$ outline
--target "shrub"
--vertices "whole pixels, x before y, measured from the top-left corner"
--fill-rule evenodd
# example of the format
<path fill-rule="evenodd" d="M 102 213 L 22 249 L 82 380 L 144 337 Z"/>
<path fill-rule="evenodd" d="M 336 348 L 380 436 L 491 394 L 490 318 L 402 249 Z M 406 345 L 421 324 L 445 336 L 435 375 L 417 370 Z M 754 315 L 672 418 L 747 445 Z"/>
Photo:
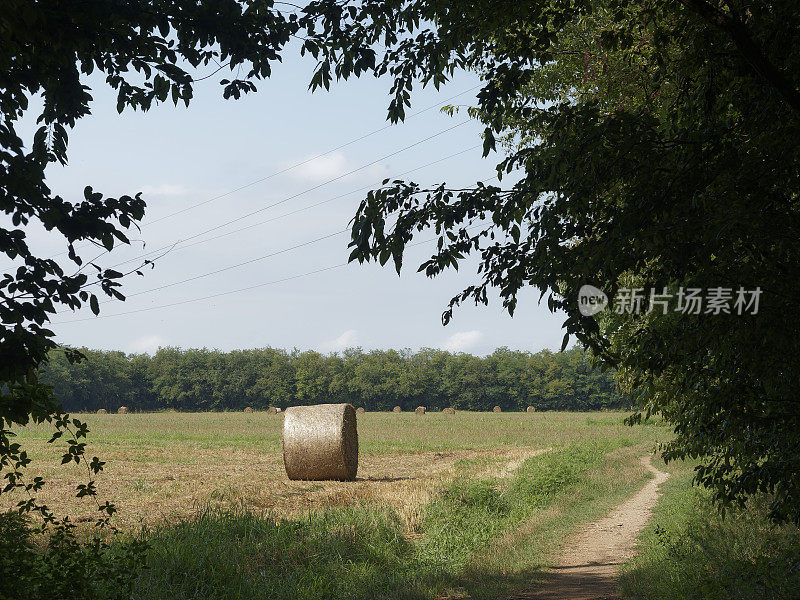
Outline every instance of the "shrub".
<path fill-rule="evenodd" d="M 36 530 L 31 527 L 27 518 L 15 513 L 7 512 L 0 515 L 0 585 L 0 598 L 14 598 L 18 600 L 36 600 L 68 598 L 115 600 L 130 597 L 130 590 L 144 563 L 144 544 L 138 540 L 112 549 L 104 540 L 97 536 L 86 542 L 78 539 L 69 523 L 61 523 L 50 528 L 48 537 L 41 540 L 35 538 Z"/>

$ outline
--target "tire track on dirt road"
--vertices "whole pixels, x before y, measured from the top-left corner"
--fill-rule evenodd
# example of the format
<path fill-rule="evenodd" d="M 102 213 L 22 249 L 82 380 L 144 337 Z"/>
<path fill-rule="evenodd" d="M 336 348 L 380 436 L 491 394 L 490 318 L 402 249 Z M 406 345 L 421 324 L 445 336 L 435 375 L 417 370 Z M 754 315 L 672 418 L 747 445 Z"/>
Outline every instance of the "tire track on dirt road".
<path fill-rule="evenodd" d="M 670 475 L 652 466 L 649 455 L 641 458 L 643 464 L 654 476 L 639 492 L 615 508 L 609 515 L 587 526 L 568 542 L 555 564 L 548 568 L 545 577 L 529 589 L 511 596 L 509 600 L 617 600 L 617 567 L 633 557 L 637 537 L 647 523 L 660 495 L 659 488 Z"/>

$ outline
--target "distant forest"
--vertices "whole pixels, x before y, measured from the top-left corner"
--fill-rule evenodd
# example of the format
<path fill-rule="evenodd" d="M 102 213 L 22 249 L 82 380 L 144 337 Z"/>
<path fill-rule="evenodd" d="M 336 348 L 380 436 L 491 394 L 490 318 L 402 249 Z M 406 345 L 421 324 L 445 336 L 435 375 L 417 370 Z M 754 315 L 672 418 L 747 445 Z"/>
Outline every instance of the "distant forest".
<path fill-rule="evenodd" d="M 531 353 L 500 348 L 487 357 L 429 349 L 417 351 L 364 351 L 352 349 L 332 355 L 267 348 L 226 352 L 203 349 L 162 348 L 153 355 L 82 349 L 88 359 L 72 366 L 61 352 L 54 352 L 40 372 L 43 381 L 53 386 L 55 396 L 69 412 L 104 408 L 113 411 L 123 405 L 135 410 L 215 411 L 253 409 L 345 401 L 369 411 L 387 411 L 398 405 L 409 411 L 422 404 L 432 410 L 449 406 L 464 410 L 486 411 L 497 405 L 505 411 L 518 411 L 532 405 L 538 410 L 594 410 L 625 407 L 629 404 L 618 392 L 612 374 L 592 368 L 589 356 L 578 347 L 561 353 L 546 351 Z"/>

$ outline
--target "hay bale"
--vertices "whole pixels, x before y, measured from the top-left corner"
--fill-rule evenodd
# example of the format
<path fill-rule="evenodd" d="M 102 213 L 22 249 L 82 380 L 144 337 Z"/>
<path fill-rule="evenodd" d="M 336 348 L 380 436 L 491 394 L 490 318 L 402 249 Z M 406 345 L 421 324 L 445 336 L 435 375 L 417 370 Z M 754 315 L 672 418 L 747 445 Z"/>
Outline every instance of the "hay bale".
<path fill-rule="evenodd" d="M 100 408 L 102 409 L 97 410 L 97 414 L 107 414 L 107 411 L 108 410 Z"/>
<path fill-rule="evenodd" d="M 129 412 L 130 412 L 127 406 L 121 406 L 117 411 L 118 414 L 125 414 Z"/>
<path fill-rule="evenodd" d="M 245 407 L 243 411 L 245 413 L 253 413 L 253 408 L 248 406 L 249 407 Z"/>
<path fill-rule="evenodd" d="M 494 406 L 492 410 L 493 410 L 494 413 L 499 413 L 502 411 L 501 407 L 497 406 Z"/>
<path fill-rule="evenodd" d="M 399 413 L 403 411 L 402 410 L 400 406 L 396 406 L 393 408 L 393 412 L 395 413 Z"/>
<path fill-rule="evenodd" d="M 330 480 L 349 481 L 355 479 L 358 465 L 358 439 L 355 409 L 349 404 L 321 404 L 313 406 L 299 406 L 287 408 L 283 428 L 283 452 L 284 464 L 287 475 L 291 480 Z"/>
<path fill-rule="evenodd" d="M 361 414 L 365 413 L 365 409 L 362 407 L 360 407 L 356 409 L 356 413 Z"/>
<path fill-rule="evenodd" d="M 450 407 L 447 407 L 442 410 L 442 411 L 444 414 L 448 414 L 452 415 L 456 413 L 455 412 L 454 408 Z"/>
<path fill-rule="evenodd" d="M 269 407 L 266 412 L 269 414 L 277 414 L 278 410 L 276 407 Z"/>
<path fill-rule="evenodd" d="M 274 410 L 276 410 L 276 414 L 283 412 L 281 411 L 283 410 L 279 407 L 278 407 Z"/>
<path fill-rule="evenodd" d="M 420 406 L 415 409 L 415 414 L 420 415 L 425 414 L 426 412 L 426 407 L 422 406 Z"/>
<path fill-rule="evenodd" d="M 533 406 L 528 406 L 526 410 L 526 412 L 530 413 L 535 412 L 535 407 Z"/>

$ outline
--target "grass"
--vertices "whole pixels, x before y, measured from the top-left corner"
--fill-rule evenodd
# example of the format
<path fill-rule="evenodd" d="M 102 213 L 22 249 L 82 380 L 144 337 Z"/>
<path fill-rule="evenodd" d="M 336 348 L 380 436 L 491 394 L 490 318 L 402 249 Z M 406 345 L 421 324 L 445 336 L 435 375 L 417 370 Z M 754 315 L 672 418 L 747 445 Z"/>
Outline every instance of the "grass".
<path fill-rule="evenodd" d="M 645 453 L 641 445 L 632 445 L 623 437 L 576 449 L 566 463 L 549 465 L 548 471 L 540 472 L 546 482 L 541 493 L 537 494 L 539 508 L 531 512 L 524 521 L 503 531 L 500 537 L 470 559 L 460 576 L 458 585 L 471 600 L 486 600 L 507 597 L 522 589 L 531 589 L 544 575 L 543 568 L 554 561 L 570 538 L 581 530 L 588 523 L 603 517 L 613 508 L 642 487 L 650 475 L 638 459 Z M 560 492 L 553 492 L 557 481 L 573 481 Z"/>
<path fill-rule="evenodd" d="M 241 509 L 210 510 L 174 525 L 163 526 L 146 534 L 151 546 L 147 569 L 140 578 L 132 596 L 138 600 L 183 598 L 231 599 L 376 598 L 382 590 L 400 590 L 408 580 L 415 578 L 413 546 L 400 534 L 398 521 L 385 511 L 346 507 L 316 513 L 300 520 L 276 520 Z"/>
<path fill-rule="evenodd" d="M 623 413 L 459 413 L 455 415 L 366 413 L 359 416 L 360 464 L 357 482 L 291 482 L 285 479 L 280 451 L 281 417 L 260 413 L 85 415 L 91 429 L 89 453 L 109 462 L 98 482 L 101 498 L 113 498 L 121 509 L 118 524 L 130 536 L 142 535 L 150 541 L 149 567 L 139 578 L 133 598 L 299 598 L 436 598 L 469 593 L 475 598 L 511 588 L 536 575 L 546 557 L 570 531 L 618 498 L 596 487 L 596 481 L 615 481 L 620 496 L 641 485 L 645 477 L 636 459 L 669 433 L 663 427 L 626 427 Z M 72 515 L 95 512 L 90 503 L 75 504 L 70 491 L 83 474 L 59 467 L 60 450 L 45 444 L 50 432 L 41 426 L 19 430 L 19 437 L 49 481 L 44 498 L 50 506 Z"/>
<path fill-rule="evenodd" d="M 773 526 L 766 518 L 766 498 L 756 498 L 744 508 L 728 511 L 724 518 L 711 504 L 706 491 L 691 487 L 692 464 L 669 465 L 673 475 L 662 487 L 663 495 L 648 526 L 640 539 L 638 556 L 625 568 L 621 578 L 621 589 L 625 598 L 640 600 L 660 600 L 664 598 L 679 600 L 785 600 L 800 598 L 800 530 L 791 526 Z"/>
<path fill-rule="evenodd" d="M 467 449 L 488 449 L 540 444 L 546 446 L 627 434 L 646 438 L 648 427 L 631 428 L 623 424 L 625 412 L 585 413 L 541 412 L 537 413 L 491 413 L 460 411 L 455 415 L 429 413 L 421 417 L 408 412 L 399 414 L 371 412 L 358 415 L 358 423 L 362 453 L 422 452 Z M 162 412 L 119 415 L 82 414 L 76 416 L 88 423 L 91 433 L 90 441 L 98 447 L 110 450 L 121 448 L 145 458 L 144 450 L 177 446 L 191 451 L 217 450 L 221 447 L 239 450 L 258 450 L 264 452 L 280 452 L 283 417 L 264 412 L 246 413 L 184 413 Z M 51 431 L 47 425 L 32 425 L 16 430 L 21 441 L 41 443 L 48 439 Z"/>
<path fill-rule="evenodd" d="M 605 514 L 640 488 L 650 475 L 637 460 L 670 433 L 658 423 L 634 428 L 623 425 L 623 413 L 459 413 L 455 415 L 366 413 L 359 416 L 360 468 L 357 482 L 288 482 L 283 471 L 280 449 L 281 417 L 264 413 L 176 413 L 85 416 L 91 428 L 90 452 L 109 462 L 98 483 L 101 497 L 115 500 L 123 513 L 119 524 L 130 538 L 143 537 L 149 541 L 148 568 L 139 575 L 132 597 L 138 600 L 288 598 L 293 600 L 391 598 L 415 600 L 446 598 L 496 599 L 531 586 L 573 533 Z M 768 527 L 758 503 L 721 521 L 703 493 L 690 487 L 691 465 L 669 465 L 673 475 L 663 486 L 664 494 L 640 542 L 640 555 L 623 570 L 621 593 L 632 600 L 800 597 L 800 543 L 796 529 Z M 58 466 L 61 451 L 46 444 L 50 431 L 40 425 L 17 432 L 48 481 L 48 505 L 81 516 L 70 491 L 83 475 Z"/>
<path fill-rule="evenodd" d="M 670 433 L 658 423 L 632 428 L 623 425 L 623 413 L 459 413 L 455 415 L 359 414 L 360 456 L 358 482 L 289 482 L 283 472 L 280 450 L 281 417 L 264 413 L 177 413 L 85 416 L 92 430 L 90 452 L 109 462 L 98 483 L 101 497 L 114 499 L 121 509 L 122 545 L 140 537 L 149 541 L 148 568 L 138 575 L 132 599 L 290 599 L 294 600 L 392 598 L 423 600 L 451 598 L 496 599 L 532 586 L 570 537 L 586 524 L 600 518 L 642 486 L 650 474 L 637 459 Z M 759 501 L 722 521 L 703 493 L 690 487 L 691 465 L 669 465 L 672 472 L 650 525 L 640 538 L 640 555 L 623 569 L 621 593 L 630 600 L 753 598 L 786 599 L 800 597 L 800 537 L 796 528 L 770 528 Z M 93 514 L 92 504 L 75 505 L 71 490 L 84 474 L 59 467 L 60 450 L 45 443 L 50 431 L 42 426 L 19 430 L 19 438 L 49 481 L 44 499 L 53 507 L 79 517 L 83 506 Z"/>
<path fill-rule="evenodd" d="M 527 520 L 534 512 L 546 509 L 557 495 L 579 483 L 587 471 L 596 466 L 607 450 L 619 444 L 619 440 L 606 440 L 605 444 L 574 445 L 524 461 L 512 480 L 505 484 L 491 480 L 475 480 L 468 477 L 458 477 L 443 490 L 428 506 L 423 528 L 425 535 L 420 545 L 420 554 L 427 562 L 439 565 L 453 574 L 461 571 L 476 551 L 486 548 L 492 540 L 507 530 Z"/>
<path fill-rule="evenodd" d="M 243 507 L 208 510 L 176 524 L 164 525 L 144 533 L 151 545 L 148 570 L 142 574 L 132 597 L 138 600 L 191 598 L 218 599 L 242 599 L 403 598 L 416 600 L 458 596 L 468 592 L 475 599 L 482 592 L 497 592 L 519 582 L 510 578 L 502 585 L 486 586 L 486 572 L 474 569 L 477 559 L 492 551 L 533 517 L 540 516 L 542 536 L 553 526 L 552 510 L 556 504 L 573 509 L 572 526 L 580 524 L 575 518 L 591 500 L 579 490 L 604 477 L 620 463 L 618 453 L 642 454 L 624 437 L 571 445 L 525 460 L 512 477 L 475 479 L 472 474 L 481 462 L 463 461 L 455 478 L 438 490 L 431 502 L 426 505 L 418 534 L 410 536 L 402 519 L 384 505 L 369 503 L 313 512 L 298 520 L 277 519 L 267 513 L 257 514 Z M 644 473 L 631 471 L 623 477 L 633 488 L 642 483 Z M 555 545 L 539 542 L 540 560 Z M 530 576 L 541 565 L 528 563 L 526 575 Z M 496 553 L 492 570 L 501 573 Z"/>

